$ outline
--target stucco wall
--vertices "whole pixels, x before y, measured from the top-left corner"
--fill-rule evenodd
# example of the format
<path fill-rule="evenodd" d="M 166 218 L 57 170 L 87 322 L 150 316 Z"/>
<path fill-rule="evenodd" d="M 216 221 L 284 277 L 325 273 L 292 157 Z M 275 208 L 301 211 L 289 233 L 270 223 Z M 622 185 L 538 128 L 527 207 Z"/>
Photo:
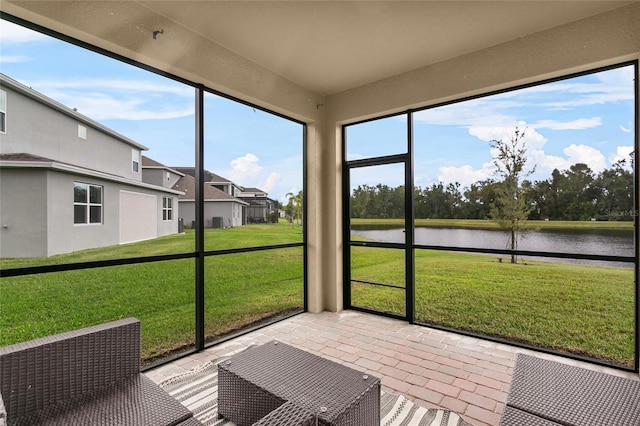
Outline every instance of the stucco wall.
<path fill-rule="evenodd" d="M 141 182 L 142 175 L 140 171 L 132 172 L 132 146 L 116 139 L 71 117 L 61 113 L 4 85 L 1 88 L 7 92 L 7 132 L 1 136 L 0 153 L 27 153 L 91 169 L 113 174 Z M 78 127 L 80 123 L 87 129 L 87 138 L 83 139 L 78 136 Z M 39 126 L 33 126 L 36 121 Z"/>
<path fill-rule="evenodd" d="M 75 175 L 47 169 L 1 168 L 0 176 L 0 257 L 42 257 L 82 250 L 120 244 L 120 220 L 127 220 L 119 215 L 121 190 L 150 195 L 156 198 L 157 231 L 156 236 L 175 234 L 178 230 L 177 196 L 145 188 L 85 176 Z M 89 183 L 103 186 L 103 224 L 73 224 L 73 182 Z M 174 218 L 170 221 L 162 221 L 162 196 L 171 196 L 174 201 Z"/>
<path fill-rule="evenodd" d="M 47 255 L 47 174 L 46 170 L 30 171 L 23 169 L 12 169 L 0 168 L 0 193 L 3 197 L 0 201 L 0 257 L 6 258 L 38 257 Z"/>
<path fill-rule="evenodd" d="M 205 202 L 204 211 L 205 227 L 208 228 L 212 227 L 212 217 L 223 217 L 223 227 L 236 226 L 241 226 L 242 222 L 241 217 L 237 217 L 237 212 L 234 218 L 232 209 L 233 209 L 232 205 L 237 205 L 236 209 L 240 208 L 240 204 L 232 202 L 216 202 L 211 201 Z M 195 205 L 193 201 L 184 200 L 186 201 L 180 201 L 179 212 L 179 216 L 184 219 L 184 223 L 190 228 L 195 220 Z"/>
<path fill-rule="evenodd" d="M 165 169 L 157 168 L 158 169 L 147 168 L 142 169 L 142 180 L 147 183 L 154 185 L 159 186 L 166 188 L 172 188 L 180 178 L 181 176 L 178 175 Z M 167 179 L 167 172 L 169 175 L 169 179 Z"/>

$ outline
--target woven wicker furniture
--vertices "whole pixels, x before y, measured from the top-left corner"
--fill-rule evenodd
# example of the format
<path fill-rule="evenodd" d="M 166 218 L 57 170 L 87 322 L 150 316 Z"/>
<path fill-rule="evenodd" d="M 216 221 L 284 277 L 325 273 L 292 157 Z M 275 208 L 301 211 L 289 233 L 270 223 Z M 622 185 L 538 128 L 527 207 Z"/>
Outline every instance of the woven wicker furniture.
<path fill-rule="evenodd" d="M 566 426 L 613 425 L 640 426 L 640 381 L 624 378 L 522 354 L 518 354 L 507 401 L 500 425 L 505 426 L 551 426 L 560 424 Z"/>
<path fill-rule="evenodd" d="M 218 365 L 218 413 L 240 426 L 261 425 L 304 425 L 311 424 L 371 426 L 380 424 L 380 379 L 279 342 L 274 341 L 247 350 Z"/>
<path fill-rule="evenodd" d="M 139 320 L 129 318 L 79 330 L 47 337 L 0 348 L 0 393 L 6 409 L 6 420 L 8 425 L 118 425 L 126 426 L 145 425 L 171 426 L 175 425 L 190 426 L 201 425 L 185 407 L 140 372 L 141 329 Z"/>

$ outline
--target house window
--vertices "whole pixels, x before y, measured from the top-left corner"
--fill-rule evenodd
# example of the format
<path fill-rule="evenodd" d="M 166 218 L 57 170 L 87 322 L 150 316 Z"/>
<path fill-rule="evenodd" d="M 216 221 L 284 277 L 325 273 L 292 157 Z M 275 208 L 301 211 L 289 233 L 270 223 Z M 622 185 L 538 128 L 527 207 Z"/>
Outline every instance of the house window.
<path fill-rule="evenodd" d="M 172 206 L 173 202 L 173 198 L 171 197 L 163 197 L 163 207 L 162 212 L 163 220 L 166 221 L 171 221 L 172 219 L 172 213 L 173 209 Z"/>
<path fill-rule="evenodd" d="M 74 182 L 74 224 L 101 224 L 103 220 L 103 186 Z"/>
<path fill-rule="evenodd" d="M 6 109 L 7 99 L 6 92 L 1 90 L 0 91 L 0 133 L 6 133 Z"/>
<path fill-rule="evenodd" d="M 78 127 L 78 137 L 85 140 L 87 139 L 87 127 L 84 126 L 79 124 Z"/>
<path fill-rule="evenodd" d="M 132 151 L 132 170 L 133 172 L 137 172 L 139 171 L 140 153 L 138 150 L 134 149 Z"/>

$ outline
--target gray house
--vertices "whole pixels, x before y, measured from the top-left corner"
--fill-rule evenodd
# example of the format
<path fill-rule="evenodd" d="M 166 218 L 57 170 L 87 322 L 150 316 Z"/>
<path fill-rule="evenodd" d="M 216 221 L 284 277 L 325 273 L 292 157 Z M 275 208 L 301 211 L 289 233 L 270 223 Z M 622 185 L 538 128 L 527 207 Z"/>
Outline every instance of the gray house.
<path fill-rule="evenodd" d="M 218 189 L 231 196 L 238 197 L 242 191 L 242 187 L 223 177 L 204 169 L 204 177 L 205 185 L 211 186 Z M 182 173 L 195 177 L 195 167 L 175 167 L 174 169 Z"/>
<path fill-rule="evenodd" d="M 228 179 L 206 170 L 205 169 L 204 174 L 205 187 L 212 187 L 225 193 L 242 201 L 242 220 L 240 224 L 255 223 L 266 223 L 268 214 L 278 211 L 278 203 L 268 197 L 268 193 L 260 189 L 256 188 L 243 187 Z M 174 167 L 175 170 L 195 178 L 195 167 Z"/>
<path fill-rule="evenodd" d="M 140 153 L 148 148 L 116 132 L 0 73 L 0 98 L 3 108 L 0 132 L 0 257 L 8 258 L 49 256 L 91 248 L 141 241 L 175 233 L 178 229 L 177 200 L 181 193 L 164 184 L 144 182 Z"/>
<path fill-rule="evenodd" d="M 221 228 L 234 227 L 243 225 L 243 213 L 247 203 L 211 185 L 204 185 L 204 227 Z M 179 197 L 179 206 L 180 216 L 184 219 L 184 223 L 188 226 L 193 226 L 195 219 L 195 198 L 196 182 L 194 177 L 189 174 L 185 174 L 172 188 L 183 193 Z"/>
<path fill-rule="evenodd" d="M 274 212 L 278 212 L 278 203 L 274 200 L 268 197 L 268 193 L 258 188 L 254 188 L 244 187 L 238 197 L 249 204 L 246 210 L 246 218 L 249 223 L 263 223 L 268 221 L 268 216 Z"/>

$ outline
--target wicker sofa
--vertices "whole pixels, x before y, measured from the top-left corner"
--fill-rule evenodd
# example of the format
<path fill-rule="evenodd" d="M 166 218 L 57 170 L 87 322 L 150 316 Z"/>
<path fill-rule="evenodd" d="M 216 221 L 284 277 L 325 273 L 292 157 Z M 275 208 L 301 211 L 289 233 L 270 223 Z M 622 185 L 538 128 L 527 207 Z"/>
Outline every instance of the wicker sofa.
<path fill-rule="evenodd" d="M 202 425 L 189 410 L 140 372 L 141 328 L 140 322 L 134 318 L 130 318 L 0 348 L 0 425 L 4 422 L 11 426 L 16 425 L 139 425 L 193 426 Z"/>
<path fill-rule="evenodd" d="M 499 426 L 596 426 L 609 425 L 640 426 L 640 380 L 629 379 L 523 354 L 518 354 L 507 402 Z"/>

